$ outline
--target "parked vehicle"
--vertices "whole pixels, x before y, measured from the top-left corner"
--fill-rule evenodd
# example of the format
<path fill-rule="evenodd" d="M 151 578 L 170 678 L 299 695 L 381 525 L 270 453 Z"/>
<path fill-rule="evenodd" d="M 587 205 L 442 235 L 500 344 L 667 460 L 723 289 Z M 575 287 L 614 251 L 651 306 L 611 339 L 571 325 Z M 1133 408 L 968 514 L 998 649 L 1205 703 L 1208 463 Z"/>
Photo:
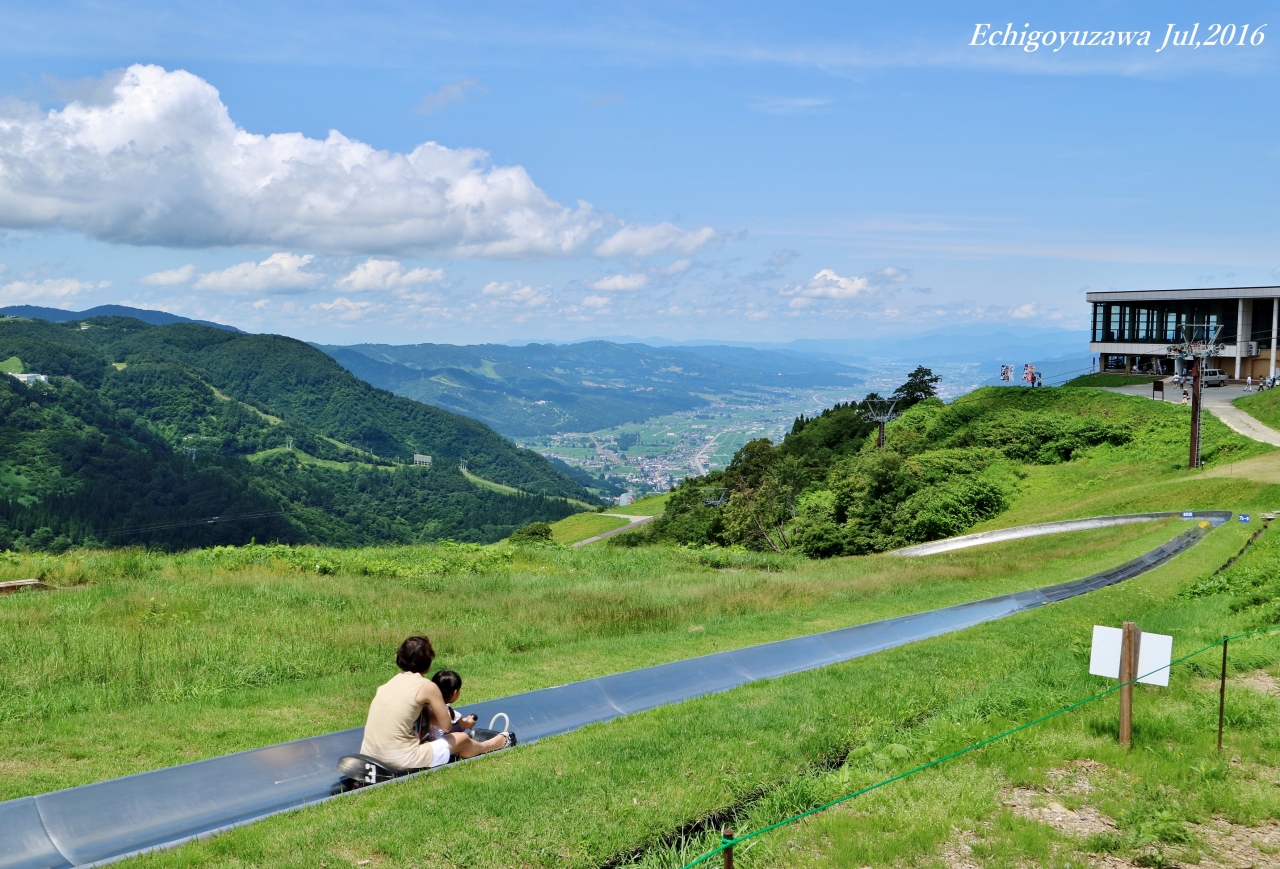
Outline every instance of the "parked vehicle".
<path fill-rule="evenodd" d="M 1204 374 L 1204 386 L 1226 386 L 1228 381 L 1227 375 L 1223 371 L 1216 369 L 1205 369 Z"/>

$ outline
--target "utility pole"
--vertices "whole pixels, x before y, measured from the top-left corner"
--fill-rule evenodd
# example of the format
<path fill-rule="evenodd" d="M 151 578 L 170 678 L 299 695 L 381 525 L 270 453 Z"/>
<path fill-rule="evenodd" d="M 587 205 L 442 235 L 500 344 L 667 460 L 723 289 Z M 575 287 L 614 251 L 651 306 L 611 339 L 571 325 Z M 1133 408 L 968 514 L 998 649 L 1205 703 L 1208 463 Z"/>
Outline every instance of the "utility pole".
<path fill-rule="evenodd" d="M 868 420 L 878 423 L 877 448 L 884 448 L 886 440 L 886 429 L 887 423 L 897 418 L 899 414 L 894 411 L 898 400 L 877 397 L 873 399 L 868 397 L 867 402 L 869 408 L 866 414 Z"/>
<path fill-rule="evenodd" d="M 1211 327 L 1207 325 L 1198 326 L 1188 323 L 1183 326 L 1183 342 L 1168 347 L 1168 355 L 1190 363 L 1191 381 L 1191 414 L 1189 456 L 1189 470 L 1201 467 L 1201 429 L 1203 374 L 1209 357 L 1220 355 L 1223 347 L 1217 343 L 1223 326 Z"/>

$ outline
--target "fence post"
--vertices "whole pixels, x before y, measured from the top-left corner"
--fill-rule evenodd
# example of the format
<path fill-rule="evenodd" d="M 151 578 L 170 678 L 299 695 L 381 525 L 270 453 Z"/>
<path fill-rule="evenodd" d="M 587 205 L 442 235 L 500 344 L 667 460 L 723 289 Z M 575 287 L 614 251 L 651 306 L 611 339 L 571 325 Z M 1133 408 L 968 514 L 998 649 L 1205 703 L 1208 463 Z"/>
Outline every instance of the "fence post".
<path fill-rule="evenodd" d="M 1220 687 L 1220 703 L 1217 738 L 1217 748 L 1220 752 L 1223 747 L 1223 735 L 1225 711 L 1225 690 L 1227 674 L 1228 650 L 1228 644 L 1229 638 L 1224 635 L 1222 644 L 1223 648 Z"/>
<path fill-rule="evenodd" d="M 722 851 L 724 869 L 734 869 L 734 846 L 731 844 Z M 726 827 L 721 830 L 722 840 L 731 842 L 734 838 L 734 830 Z"/>
<path fill-rule="evenodd" d="M 1119 731 L 1119 742 L 1122 747 L 1131 748 L 1132 740 L 1132 720 L 1133 682 L 1137 676 L 1140 638 L 1141 634 L 1135 623 L 1126 621 L 1123 625 L 1119 679 L 1122 685 L 1120 690 Z"/>

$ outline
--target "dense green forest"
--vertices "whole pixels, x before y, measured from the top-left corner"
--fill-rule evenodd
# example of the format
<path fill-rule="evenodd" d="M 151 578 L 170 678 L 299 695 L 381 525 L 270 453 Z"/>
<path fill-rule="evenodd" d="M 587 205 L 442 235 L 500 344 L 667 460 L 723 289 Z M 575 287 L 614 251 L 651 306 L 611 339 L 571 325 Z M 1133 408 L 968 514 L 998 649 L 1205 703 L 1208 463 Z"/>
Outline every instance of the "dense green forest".
<path fill-rule="evenodd" d="M 813 558 L 874 552 L 956 535 L 1005 510 L 1026 464 L 1052 464 L 1071 460 L 1080 451 L 1103 444 L 1120 445 L 1129 442 L 1144 421 L 1093 412 L 1086 390 L 983 388 L 948 405 L 933 396 L 938 377 L 920 367 L 892 396 L 902 417 L 888 426 L 885 447 L 877 447 L 877 425 L 867 415 L 884 404 L 874 393 L 862 402 L 838 405 L 813 418 L 799 418 L 778 446 L 762 438 L 745 443 L 726 468 L 683 481 L 674 491 L 664 514 L 644 531 L 612 538 L 616 546 L 664 541 L 685 544 L 741 545 L 753 549 L 800 549 Z"/>
<path fill-rule="evenodd" d="M 48 382 L 0 378 L 0 547 L 59 549 L 86 542 L 110 544 L 140 543 L 172 547 L 266 540 L 347 545 L 446 539 L 483 542 L 499 539 L 530 521 L 554 521 L 583 508 L 593 497 L 537 453 L 516 447 L 480 422 L 399 397 L 358 380 L 323 353 L 302 342 L 278 336 L 243 334 L 196 324 L 150 325 L 130 318 L 106 317 L 66 324 L 24 319 L 0 319 L 0 357 L 10 368 L 49 376 Z M 521 491 L 512 495 L 477 486 L 458 470 L 462 460 L 474 475 Z M 430 467 L 412 465 L 416 452 L 432 456 Z"/>

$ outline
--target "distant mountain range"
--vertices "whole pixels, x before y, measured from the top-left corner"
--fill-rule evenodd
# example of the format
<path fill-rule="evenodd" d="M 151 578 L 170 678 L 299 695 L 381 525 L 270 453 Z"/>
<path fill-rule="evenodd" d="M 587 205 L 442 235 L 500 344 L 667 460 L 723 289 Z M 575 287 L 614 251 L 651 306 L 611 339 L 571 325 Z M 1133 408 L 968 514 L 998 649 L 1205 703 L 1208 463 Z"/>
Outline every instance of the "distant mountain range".
<path fill-rule="evenodd" d="M 811 358 L 822 358 L 862 364 L 874 359 L 886 359 L 923 363 L 950 361 L 985 362 L 1037 357 L 1042 358 L 1088 354 L 1089 333 L 1084 330 L 1039 327 L 995 328 L 949 326 L 927 332 L 897 336 L 874 336 L 866 338 L 803 338 L 785 342 L 717 342 L 729 347 L 765 350 Z M 699 340 L 675 341 L 655 337 L 609 336 L 598 339 L 620 343 L 639 343 L 654 347 L 694 349 L 707 343 Z"/>
<path fill-rule="evenodd" d="M 76 322 L 95 317 L 130 317 L 151 325 L 168 325 L 176 323 L 194 323 L 228 331 L 241 332 L 237 328 L 209 321 L 192 319 L 161 311 L 142 309 L 120 305 L 102 305 L 79 312 L 31 305 L 15 305 L 0 308 L 0 316 L 7 316 L 47 320 L 56 323 Z"/>
<path fill-rule="evenodd" d="M 0 371 L 44 374 L 48 382 L 24 383 L 0 373 L 0 548 L 61 548 L 80 542 L 129 543 L 180 546 L 277 540 L 345 545 L 440 540 L 492 542 L 532 520 L 554 521 L 599 501 L 538 453 L 520 448 L 477 421 L 380 390 L 351 375 L 326 354 L 300 341 L 276 335 L 251 335 L 187 322 L 154 326 L 134 318 L 98 317 L 58 324 L 41 319 L 0 319 Z"/>
<path fill-rule="evenodd" d="M 403 396 L 480 419 L 508 436 L 529 436 L 568 431 L 592 431 L 723 401 L 740 403 L 758 400 L 772 390 L 860 384 L 863 370 L 843 362 L 769 350 L 727 346 L 650 347 L 646 345 L 591 341 L 572 344 L 531 344 L 521 347 L 494 344 L 462 346 L 435 344 L 405 345 L 362 344 L 348 347 L 317 345 L 359 378 Z"/>

